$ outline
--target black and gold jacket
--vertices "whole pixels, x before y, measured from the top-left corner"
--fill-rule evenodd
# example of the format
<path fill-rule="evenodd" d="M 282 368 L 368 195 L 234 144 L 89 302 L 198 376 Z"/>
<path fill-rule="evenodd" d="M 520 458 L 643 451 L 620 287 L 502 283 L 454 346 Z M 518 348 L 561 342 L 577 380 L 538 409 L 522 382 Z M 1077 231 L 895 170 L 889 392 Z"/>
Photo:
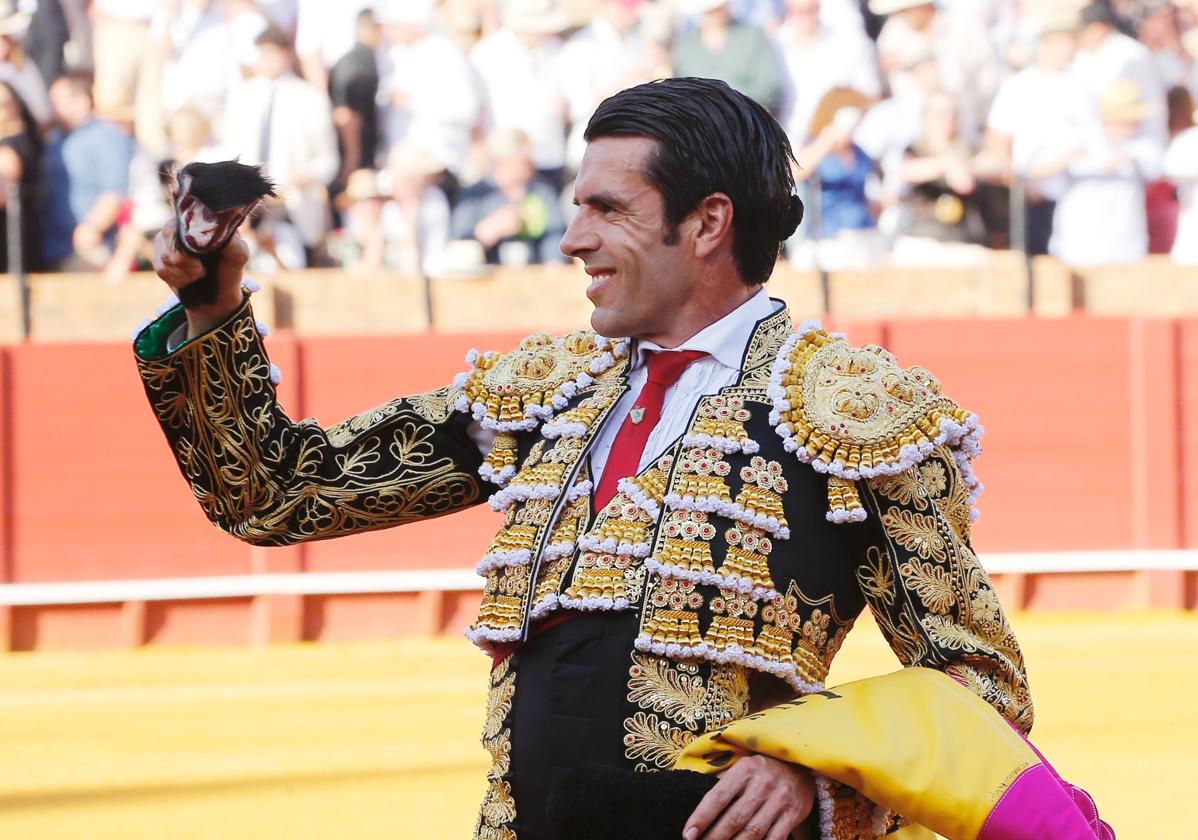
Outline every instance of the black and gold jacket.
<path fill-rule="evenodd" d="M 184 319 L 181 310 L 170 311 L 138 336 L 135 348 L 146 391 L 185 477 L 208 517 L 225 531 L 255 544 L 278 545 L 386 527 L 454 512 L 485 500 L 506 518 L 477 568 L 485 580 L 482 606 L 467 636 L 484 648 L 525 638 L 531 623 L 560 609 L 635 613 L 639 629 L 629 654 L 624 753 L 630 765 L 645 770 L 668 768 L 690 739 L 749 712 L 749 676 L 769 673 L 795 693 L 819 691 L 841 643 L 866 604 L 902 663 L 945 669 L 1026 732 L 1033 718 L 1021 654 L 990 583 L 968 544 L 973 500 L 980 489 L 970 467 L 982 431 L 975 417 L 948 400 L 927 371 L 901 368 L 885 349 L 853 346 L 810 321 L 794 331 L 785 308 L 757 323 L 736 383 L 700 400 L 684 435 L 638 475 L 620 481 L 617 495 L 601 510 L 593 512 L 587 454 L 599 429 L 628 387 L 628 343 L 583 331 L 560 337 L 533 335 L 510 354 L 470 353 L 471 368 L 446 389 L 390 402 L 325 430 L 313 421 L 292 422 L 275 403 L 273 372 L 247 303 L 221 327 L 167 354 L 163 337 Z M 516 672 L 504 664 L 494 670 L 484 742 L 494 759 L 477 837 L 515 838 L 506 729 Z M 879 837 L 895 820 L 851 790 L 820 780 L 822 836 L 832 838 Z M 495 433 L 485 458 L 469 430 L 473 422 Z"/>

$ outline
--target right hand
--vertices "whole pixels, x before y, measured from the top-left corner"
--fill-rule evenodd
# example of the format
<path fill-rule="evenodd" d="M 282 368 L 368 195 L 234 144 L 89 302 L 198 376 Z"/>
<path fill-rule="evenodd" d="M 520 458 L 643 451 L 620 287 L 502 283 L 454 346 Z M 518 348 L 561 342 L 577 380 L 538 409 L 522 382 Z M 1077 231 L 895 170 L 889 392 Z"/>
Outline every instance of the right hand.
<path fill-rule="evenodd" d="M 208 331 L 225 320 L 241 306 L 243 298 L 241 287 L 244 269 L 249 259 L 249 248 L 239 234 L 235 234 L 222 251 L 217 273 L 218 294 L 215 304 L 187 309 L 188 338 L 194 338 Z M 155 236 L 153 266 L 156 274 L 175 292 L 203 277 L 206 270 L 199 260 L 178 250 L 176 246 L 176 222 L 172 219 Z"/>

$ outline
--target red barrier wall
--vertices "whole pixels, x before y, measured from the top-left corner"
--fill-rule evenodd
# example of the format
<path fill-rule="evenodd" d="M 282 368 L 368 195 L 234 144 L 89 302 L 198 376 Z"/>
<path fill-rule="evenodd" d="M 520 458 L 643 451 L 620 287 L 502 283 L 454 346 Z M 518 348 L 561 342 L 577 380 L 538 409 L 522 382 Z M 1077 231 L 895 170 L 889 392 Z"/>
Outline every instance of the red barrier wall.
<path fill-rule="evenodd" d="M 974 545 L 983 552 L 1198 547 L 1198 320 L 1077 319 L 859 322 L 839 324 L 855 342 L 884 342 L 905 365 L 921 364 L 940 377 L 946 393 L 981 416 L 987 430 L 978 472 L 986 486 Z M 31 344 L 0 348 L 0 581 L 29 582 L 304 571 L 471 567 L 492 535 L 498 517 L 484 506 L 454 518 L 300 547 L 262 550 L 234 542 L 207 523 L 173 463 L 144 398 L 128 345 Z M 391 635 L 412 630 L 412 603 L 439 625 L 463 623 L 476 596 L 466 592 L 423 601 L 417 596 L 272 597 L 261 601 L 195 602 L 100 608 L 55 607 L 0 610 L 0 647 L 30 648 L 186 641 L 241 642 L 250 637 L 276 639 Z M 293 417 L 314 416 L 327 425 L 400 394 L 448 384 L 469 347 L 508 349 L 519 339 L 513 335 L 300 338 L 283 333 L 267 339 L 269 352 L 284 374 L 279 397 Z M 1193 601 L 1194 580 L 1178 572 L 1179 603 Z M 1058 586 L 1046 580 L 1026 600 L 1039 604 Z"/>

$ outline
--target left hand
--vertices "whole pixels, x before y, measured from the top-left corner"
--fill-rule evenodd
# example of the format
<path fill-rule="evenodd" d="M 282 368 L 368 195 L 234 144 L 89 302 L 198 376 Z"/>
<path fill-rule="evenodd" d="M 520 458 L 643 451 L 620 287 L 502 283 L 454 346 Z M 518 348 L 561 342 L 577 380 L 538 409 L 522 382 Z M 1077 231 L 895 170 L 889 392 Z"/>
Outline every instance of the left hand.
<path fill-rule="evenodd" d="M 683 840 L 759 840 L 784 840 L 810 815 L 815 798 L 815 786 L 809 770 L 764 756 L 754 755 L 742 759 L 721 775 L 720 781 L 706 794 L 688 820 L 683 831 Z"/>

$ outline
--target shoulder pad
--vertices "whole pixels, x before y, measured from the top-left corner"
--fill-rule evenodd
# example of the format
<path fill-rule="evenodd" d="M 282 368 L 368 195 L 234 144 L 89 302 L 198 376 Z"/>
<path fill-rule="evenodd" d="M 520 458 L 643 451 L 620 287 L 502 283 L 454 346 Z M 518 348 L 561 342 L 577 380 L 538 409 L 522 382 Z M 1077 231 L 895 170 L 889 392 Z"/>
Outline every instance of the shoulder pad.
<path fill-rule="evenodd" d="M 471 350 L 465 359 L 471 368 L 455 377 L 456 410 L 469 413 L 486 428 L 501 432 L 532 430 L 564 407 L 577 390 L 593 384 L 594 378 L 611 370 L 627 355 L 627 340 L 609 340 L 590 331 L 580 331 L 557 337 L 542 332 L 525 338 L 516 350 L 503 354 Z"/>
<path fill-rule="evenodd" d="M 865 519 L 851 482 L 900 473 L 926 460 L 937 446 L 946 445 L 968 460 L 979 454 L 982 428 L 975 414 L 961 408 L 942 394 L 939 383 L 926 369 L 899 367 L 893 355 L 875 344 L 857 347 L 847 343 L 841 335 L 826 333 L 818 322 L 805 322 L 783 345 L 774 364 L 769 391 L 773 407 L 770 419 L 786 448 L 812 467 L 833 477 L 829 490 L 832 504 L 828 516 L 833 522 Z"/>

